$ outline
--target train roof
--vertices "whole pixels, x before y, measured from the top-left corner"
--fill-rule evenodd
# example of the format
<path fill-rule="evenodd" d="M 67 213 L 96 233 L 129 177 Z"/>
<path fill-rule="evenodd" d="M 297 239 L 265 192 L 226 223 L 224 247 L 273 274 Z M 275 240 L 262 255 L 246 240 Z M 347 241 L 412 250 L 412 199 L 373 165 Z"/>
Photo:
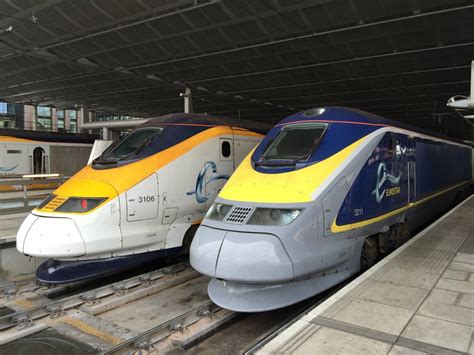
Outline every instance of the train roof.
<path fill-rule="evenodd" d="M 422 134 L 443 139 L 462 144 L 466 144 L 465 143 L 438 133 L 433 132 L 393 120 L 368 112 L 362 110 L 345 107 L 335 106 L 329 106 L 325 107 L 313 108 L 296 113 L 286 118 L 278 124 L 282 125 L 294 122 L 312 120 L 318 121 L 363 124 L 377 126 L 390 126 L 408 130 Z"/>
<path fill-rule="evenodd" d="M 81 133 L 74 133 L 52 132 L 35 131 L 25 130 L 0 129 L 0 136 L 11 137 L 35 141 L 45 142 L 64 143 L 92 144 L 93 144 L 96 139 L 100 138 L 96 135 Z"/>
<path fill-rule="evenodd" d="M 255 132 L 265 134 L 272 128 L 271 124 L 264 123 L 225 117 L 196 113 L 175 113 L 165 115 L 155 118 L 153 118 L 139 126 L 140 127 L 150 126 L 171 125 L 207 126 L 231 126 L 246 129 Z"/>

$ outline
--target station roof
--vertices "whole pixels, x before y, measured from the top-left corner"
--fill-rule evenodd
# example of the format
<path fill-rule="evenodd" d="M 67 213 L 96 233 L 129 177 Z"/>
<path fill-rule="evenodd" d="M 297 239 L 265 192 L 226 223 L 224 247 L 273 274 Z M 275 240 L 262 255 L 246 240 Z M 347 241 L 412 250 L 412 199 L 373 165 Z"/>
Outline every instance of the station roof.
<path fill-rule="evenodd" d="M 248 119 L 275 122 L 297 111 L 324 105 L 349 106 L 462 138 L 466 123 L 445 105 L 448 98 L 456 94 L 469 95 L 470 61 L 474 58 L 474 3 L 470 0 L 399 0 L 395 1 L 329 0 L 104 0 L 5 0 L 0 3 L 0 100 L 66 107 L 76 104 L 98 111 L 107 111 L 146 117 L 183 111 L 183 100 L 179 95 L 187 85 L 193 90 L 194 111 Z"/>

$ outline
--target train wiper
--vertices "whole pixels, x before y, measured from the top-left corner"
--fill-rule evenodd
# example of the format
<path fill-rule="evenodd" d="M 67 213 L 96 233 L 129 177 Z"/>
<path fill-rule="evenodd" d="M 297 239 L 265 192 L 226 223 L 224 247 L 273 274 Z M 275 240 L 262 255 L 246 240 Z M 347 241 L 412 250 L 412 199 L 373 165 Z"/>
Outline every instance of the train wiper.
<path fill-rule="evenodd" d="M 106 165 L 117 164 L 117 160 L 110 160 L 98 159 L 101 157 L 97 158 L 93 161 L 93 164 L 101 164 Z"/>
<path fill-rule="evenodd" d="M 262 160 L 264 161 L 258 161 L 254 163 L 257 166 L 295 166 L 296 162 L 296 161 L 291 160 L 286 162 L 271 162 L 267 160 Z"/>

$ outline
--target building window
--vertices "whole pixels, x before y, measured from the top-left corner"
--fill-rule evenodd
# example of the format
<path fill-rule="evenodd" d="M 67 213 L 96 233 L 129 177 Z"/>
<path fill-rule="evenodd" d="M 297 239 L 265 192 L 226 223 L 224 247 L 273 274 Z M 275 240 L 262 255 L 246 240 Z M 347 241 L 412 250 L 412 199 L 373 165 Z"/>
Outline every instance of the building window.
<path fill-rule="evenodd" d="M 6 102 L 0 102 L 0 128 L 15 128 L 16 119 L 15 112 L 15 104 L 11 104 Z"/>
<path fill-rule="evenodd" d="M 65 111 L 63 110 L 58 110 L 56 111 L 57 117 L 57 123 L 58 131 L 64 131 L 65 129 Z"/>
<path fill-rule="evenodd" d="M 37 112 L 36 129 L 38 130 L 47 131 L 51 131 L 52 129 L 52 110 L 50 107 L 46 107 L 38 106 L 37 108 Z"/>
<path fill-rule="evenodd" d="M 67 110 L 66 113 L 70 123 L 69 125 L 70 129 L 69 128 L 70 132 L 76 133 L 77 131 L 77 111 L 75 110 Z"/>
<path fill-rule="evenodd" d="M 125 115 L 106 113 L 97 113 L 96 116 L 95 121 L 109 121 L 124 120 L 128 120 L 136 118 L 129 115 Z"/>

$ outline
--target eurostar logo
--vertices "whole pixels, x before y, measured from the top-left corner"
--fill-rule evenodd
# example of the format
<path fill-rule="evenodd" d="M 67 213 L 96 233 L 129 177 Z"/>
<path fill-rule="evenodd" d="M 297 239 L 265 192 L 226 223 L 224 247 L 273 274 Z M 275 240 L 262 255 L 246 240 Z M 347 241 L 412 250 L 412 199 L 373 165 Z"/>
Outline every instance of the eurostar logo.
<path fill-rule="evenodd" d="M 11 167 L 0 167 L 0 172 L 8 172 L 13 170 L 19 166 L 19 164 L 16 165 Z"/>
<path fill-rule="evenodd" d="M 206 202 L 215 191 L 210 192 L 206 194 L 205 190 L 205 186 L 211 182 L 217 180 L 225 180 L 229 179 L 229 175 L 223 174 L 217 174 L 217 167 L 216 163 L 212 162 L 206 162 L 197 177 L 196 182 L 196 186 L 195 190 L 186 193 L 188 196 L 195 195 L 197 202 L 202 203 Z M 206 180 L 206 175 L 209 170 L 211 172 L 211 176 Z"/>
<path fill-rule="evenodd" d="M 379 203 L 383 200 L 384 196 L 391 196 L 400 193 L 400 188 L 399 186 L 388 189 L 386 194 L 386 188 L 383 188 L 387 181 L 391 182 L 393 184 L 399 184 L 401 177 L 401 173 L 396 177 L 388 173 L 385 162 L 381 162 L 378 167 L 377 174 L 377 180 L 375 189 L 372 191 L 372 195 L 376 195 L 375 196 L 377 203 Z"/>

